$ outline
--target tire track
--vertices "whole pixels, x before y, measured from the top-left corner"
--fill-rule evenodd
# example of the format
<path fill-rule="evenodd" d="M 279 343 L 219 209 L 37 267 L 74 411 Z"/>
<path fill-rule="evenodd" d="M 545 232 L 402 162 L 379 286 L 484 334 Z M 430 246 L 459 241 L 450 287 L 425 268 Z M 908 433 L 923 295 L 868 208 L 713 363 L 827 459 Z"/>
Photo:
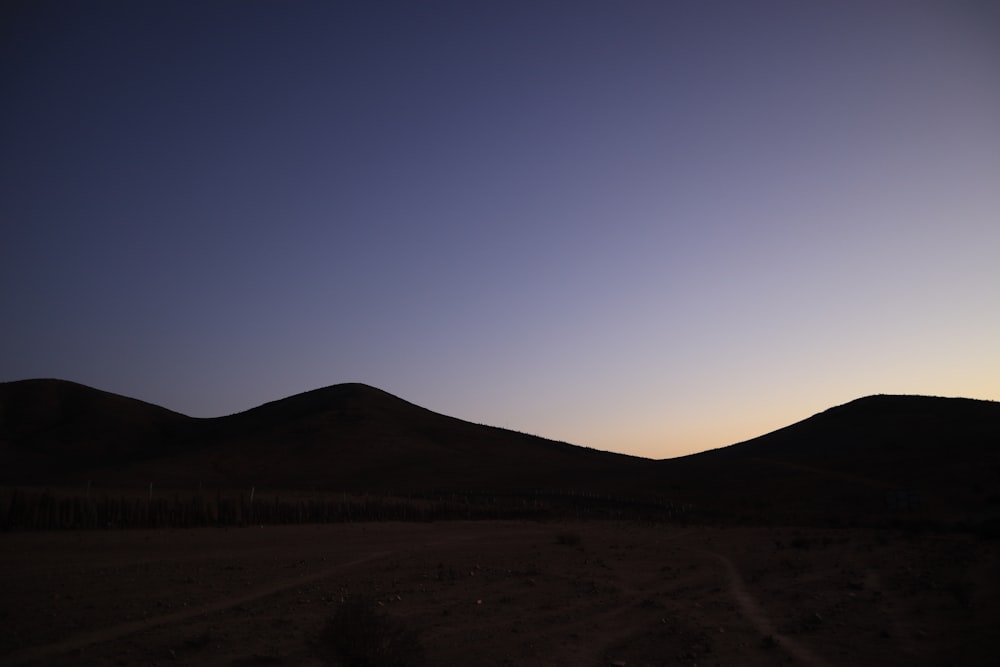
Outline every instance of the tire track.
<path fill-rule="evenodd" d="M 23 649 L 0 657 L 0 665 L 13 667 L 22 664 L 41 660 L 50 655 L 69 652 L 95 644 L 103 643 L 160 626 L 189 620 L 196 617 L 228 609 L 301 586 L 323 580 L 351 567 L 390 556 L 395 551 L 387 550 L 377 552 L 329 567 L 323 570 L 291 580 L 286 580 L 256 587 L 242 594 L 189 609 L 81 633 L 53 643 Z"/>
<path fill-rule="evenodd" d="M 769 616 L 747 589 L 744 580 L 731 560 L 723 554 L 710 551 L 699 551 L 704 555 L 719 563 L 726 572 L 731 595 L 735 598 L 742 613 L 762 636 L 774 638 L 777 647 L 801 664 L 811 667 L 826 667 L 827 663 L 800 643 L 778 632 Z"/>

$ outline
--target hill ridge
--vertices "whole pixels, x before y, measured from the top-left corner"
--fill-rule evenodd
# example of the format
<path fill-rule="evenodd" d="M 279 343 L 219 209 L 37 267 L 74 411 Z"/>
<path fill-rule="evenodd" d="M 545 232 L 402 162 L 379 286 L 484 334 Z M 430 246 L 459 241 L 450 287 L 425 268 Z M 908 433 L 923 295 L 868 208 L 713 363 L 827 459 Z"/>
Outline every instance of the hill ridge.
<path fill-rule="evenodd" d="M 144 436 L 148 446 L 141 452 L 134 441 L 145 434 L 133 430 L 116 439 L 119 428 L 117 411 L 96 410 L 89 423 L 77 424 L 78 439 L 69 431 L 60 438 L 47 438 L 44 426 L 35 430 L 33 439 L 23 428 L 12 434 L 10 420 L 0 419 L 0 460 L 16 463 L 5 470 L 21 470 L 20 479 L 38 480 L 54 471 L 115 478 L 165 475 L 176 483 L 244 483 L 249 480 L 273 480 L 272 485 L 417 488 L 421 481 L 443 487 L 489 486 L 519 488 L 560 477 L 567 486 L 588 485 L 602 477 L 616 477 L 638 458 L 583 447 L 498 427 L 477 424 L 429 410 L 371 385 L 353 381 L 316 388 L 222 417 L 193 418 L 126 397 L 66 381 L 44 380 L 33 383 L 22 381 L 0 385 L 0 418 L 4 404 L 16 403 L 18 390 L 46 387 L 57 393 L 70 384 L 85 397 L 107 397 L 128 414 L 145 413 L 155 425 L 164 414 L 170 414 L 170 426 L 161 437 Z M 54 459 L 70 451 L 64 465 L 52 465 Z"/>
<path fill-rule="evenodd" d="M 858 398 L 763 435 L 728 446 L 674 459 L 653 460 L 596 450 L 499 427 L 482 425 L 435 412 L 368 384 L 352 382 L 317 388 L 222 417 L 194 418 L 145 402 L 67 381 L 43 379 L 0 383 L 0 484 L 136 484 L 136 480 L 180 487 L 212 486 L 327 489 L 418 493 L 430 490 L 520 492 L 544 488 L 682 499 L 710 511 L 776 515 L 862 513 L 884 510 L 883 494 L 902 492 L 923 510 L 982 518 L 1000 511 L 1000 444 L 1000 402 L 954 397 L 878 394 Z"/>

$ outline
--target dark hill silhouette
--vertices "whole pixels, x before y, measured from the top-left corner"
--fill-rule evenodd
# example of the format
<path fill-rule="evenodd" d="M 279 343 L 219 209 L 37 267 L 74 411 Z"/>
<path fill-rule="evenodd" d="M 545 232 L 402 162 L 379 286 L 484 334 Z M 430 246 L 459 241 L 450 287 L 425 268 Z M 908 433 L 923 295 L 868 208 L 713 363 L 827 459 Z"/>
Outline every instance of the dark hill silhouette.
<path fill-rule="evenodd" d="M 474 424 L 432 412 L 362 383 L 335 385 L 275 401 L 241 413 L 213 419 L 194 419 L 131 399 L 54 379 L 5 383 L 0 391 L 0 453 L 19 465 L 4 468 L 0 482 L 53 484 L 95 482 L 134 486 L 147 480 L 170 486 L 244 486 L 372 491 L 462 490 L 508 492 L 544 488 L 566 490 L 612 489 L 624 484 L 643 459 L 589 449 L 504 429 Z"/>
<path fill-rule="evenodd" d="M 159 458 L 178 445 L 186 442 L 196 420 L 148 403 L 63 380 L 34 379 L 0 384 L 0 481 L 48 481 L 65 473 L 82 468 L 112 465 L 117 462 Z"/>
<path fill-rule="evenodd" d="M 261 479 L 271 486 L 419 492 L 431 489 L 487 491 L 521 491 L 543 487 L 578 489 L 613 484 L 642 460 L 631 457 L 592 450 L 513 431 L 471 423 L 427 410 L 380 390 L 361 384 L 342 384 L 307 392 L 211 422 L 213 448 L 199 451 L 200 469 L 218 471 L 224 478 L 246 484 Z"/>
<path fill-rule="evenodd" d="M 654 496 L 695 505 L 721 517 L 739 515 L 777 519 L 878 517 L 902 515 L 977 521 L 1000 515 L 1000 402 L 913 396 L 875 396 L 859 399 L 749 441 L 687 457 L 657 461 L 604 452 L 444 416 L 364 384 L 341 384 L 307 392 L 224 417 L 198 420 L 143 402 L 56 379 L 0 383 L 0 484 L 83 485 L 89 480 L 102 487 L 140 488 L 152 481 L 162 488 L 205 487 L 393 492 L 472 491 L 515 493 L 537 490 L 600 492 L 628 496 Z"/>
<path fill-rule="evenodd" d="M 664 491 L 695 500 L 704 506 L 759 515 L 784 516 L 819 513 L 834 518 L 859 515 L 908 514 L 974 521 L 1000 513 L 1000 402 L 920 396 L 877 395 L 852 401 L 771 433 L 738 444 L 682 458 L 658 462 L 657 478 Z"/>

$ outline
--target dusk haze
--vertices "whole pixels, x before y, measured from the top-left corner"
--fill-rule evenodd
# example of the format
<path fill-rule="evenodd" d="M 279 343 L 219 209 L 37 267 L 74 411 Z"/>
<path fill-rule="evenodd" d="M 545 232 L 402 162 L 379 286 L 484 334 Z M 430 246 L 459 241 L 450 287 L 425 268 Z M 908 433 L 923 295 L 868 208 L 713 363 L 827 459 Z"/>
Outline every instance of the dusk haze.
<path fill-rule="evenodd" d="M 986 1 L 697 2 L 693 1 L 215 2 L 60 2 L 17 0 L 0 11 L 0 382 L 57 377 L 196 417 L 221 417 L 331 384 L 364 383 L 443 415 L 612 452 L 663 460 L 745 441 L 859 398 L 881 393 L 1000 400 L 1000 5 Z"/>

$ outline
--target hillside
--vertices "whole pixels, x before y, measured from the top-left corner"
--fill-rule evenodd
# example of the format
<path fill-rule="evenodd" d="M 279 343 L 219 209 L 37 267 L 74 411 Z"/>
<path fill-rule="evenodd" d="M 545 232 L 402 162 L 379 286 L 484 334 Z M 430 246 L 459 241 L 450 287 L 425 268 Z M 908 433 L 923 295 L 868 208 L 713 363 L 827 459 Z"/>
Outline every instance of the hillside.
<path fill-rule="evenodd" d="M 430 411 L 363 384 L 339 384 L 275 401 L 241 413 L 213 419 L 194 419 L 134 400 L 55 379 L 0 384 L 0 456 L 19 464 L 4 467 L 0 483 L 80 484 L 92 480 L 103 485 L 134 485 L 151 481 L 166 486 L 226 486 L 374 491 L 463 490 L 509 492 L 546 488 L 569 490 L 609 489 L 626 483 L 631 471 L 644 460 L 580 447 L 499 428 L 477 425 Z"/>
<path fill-rule="evenodd" d="M 60 380 L 32 380 L 0 384 L 0 483 L 81 487 L 89 481 L 103 488 L 141 488 L 152 482 L 159 488 L 255 488 L 278 490 L 372 492 L 476 492 L 517 494 L 539 490 L 653 497 L 689 504 L 719 518 L 858 520 L 905 516 L 976 522 L 1000 516 L 1000 402 L 915 396 L 873 396 L 852 401 L 766 435 L 727 447 L 676 459 L 654 461 L 594 450 L 444 416 L 364 384 L 341 384 L 303 393 L 229 416 L 198 420 L 143 402 Z"/>
<path fill-rule="evenodd" d="M 170 454 L 176 448 L 186 446 L 198 420 L 140 401 L 67 381 L 39 379 L 0 383 L 0 482 L 50 482 L 78 470 L 115 465 L 124 461 L 154 460 Z"/>
<path fill-rule="evenodd" d="M 657 479 L 663 491 L 696 501 L 703 506 L 756 515 L 788 516 L 820 514 L 834 518 L 860 515 L 911 514 L 974 521 L 1000 514 L 1000 403 L 957 398 L 879 395 L 863 398 L 830 409 L 795 424 L 742 443 L 686 457 L 658 462 Z"/>

